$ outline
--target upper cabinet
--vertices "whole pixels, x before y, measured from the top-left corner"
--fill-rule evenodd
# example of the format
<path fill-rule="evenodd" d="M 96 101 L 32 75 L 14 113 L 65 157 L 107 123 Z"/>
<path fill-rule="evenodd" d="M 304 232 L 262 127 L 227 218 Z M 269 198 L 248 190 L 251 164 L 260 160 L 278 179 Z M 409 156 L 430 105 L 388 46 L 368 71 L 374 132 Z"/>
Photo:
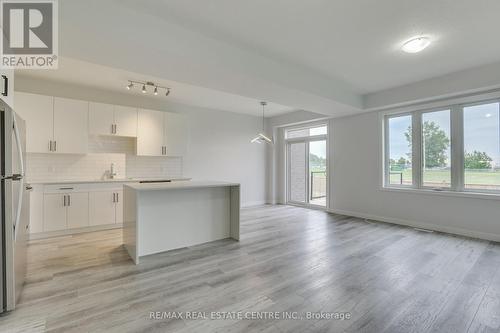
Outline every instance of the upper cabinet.
<path fill-rule="evenodd" d="M 89 133 L 95 135 L 113 135 L 129 137 L 137 137 L 137 109 L 131 107 L 121 106 L 99 103 L 90 102 L 89 107 Z"/>
<path fill-rule="evenodd" d="M 0 99 L 12 108 L 14 108 L 14 70 L 10 69 L 0 69 Z"/>
<path fill-rule="evenodd" d="M 88 102 L 84 101 L 32 94 L 27 93 L 15 92 L 15 98 L 16 104 L 15 111 L 26 121 L 27 137 L 27 141 L 26 148 L 27 152 L 42 153 L 50 152 L 55 153 L 86 154 L 88 149 Z"/>
<path fill-rule="evenodd" d="M 152 156 L 181 156 L 185 155 L 187 148 L 188 131 L 186 117 L 180 114 L 142 109 L 138 109 L 138 116 L 137 155 Z"/>
<path fill-rule="evenodd" d="M 69 99 L 55 97 L 54 100 L 54 152 L 64 153 L 85 154 L 88 150 L 88 102 L 84 101 Z"/>
<path fill-rule="evenodd" d="M 164 155 L 164 120 L 163 113 L 164 112 L 144 109 L 138 109 L 138 124 L 137 147 L 137 155 L 148 156 L 160 156 Z"/>
<path fill-rule="evenodd" d="M 16 104 L 15 111 L 26 121 L 26 148 L 27 152 L 34 152 L 39 153 L 52 152 L 52 149 L 54 137 L 54 127 L 53 108 L 54 98 L 50 96 L 32 94 L 19 92 L 15 92 L 15 98 Z"/>
<path fill-rule="evenodd" d="M 115 134 L 120 136 L 131 137 L 136 137 L 137 135 L 138 120 L 137 109 L 135 108 L 115 105 L 114 108 L 115 111 L 114 114 Z"/>
<path fill-rule="evenodd" d="M 53 153 L 86 154 L 88 150 L 88 141 L 89 135 L 108 135 L 128 137 L 137 137 L 137 155 L 148 156 L 184 156 L 187 150 L 188 136 L 188 129 L 186 117 L 181 114 L 92 102 L 41 95 L 19 92 L 15 93 L 16 112 L 26 121 L 27 135 L 27 152 L 34 153 Z"/>

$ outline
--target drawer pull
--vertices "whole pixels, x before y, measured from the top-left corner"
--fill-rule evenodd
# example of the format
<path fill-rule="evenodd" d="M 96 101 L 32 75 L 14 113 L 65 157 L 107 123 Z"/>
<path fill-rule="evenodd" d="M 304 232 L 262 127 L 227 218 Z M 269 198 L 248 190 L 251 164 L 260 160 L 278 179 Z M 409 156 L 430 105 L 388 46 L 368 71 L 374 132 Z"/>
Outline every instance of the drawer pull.
<path fill-rule="evenodd" d="M 74 188 L 72 187 L 63 187 L 59 188 L 59 190 L 74 190 Z"/>

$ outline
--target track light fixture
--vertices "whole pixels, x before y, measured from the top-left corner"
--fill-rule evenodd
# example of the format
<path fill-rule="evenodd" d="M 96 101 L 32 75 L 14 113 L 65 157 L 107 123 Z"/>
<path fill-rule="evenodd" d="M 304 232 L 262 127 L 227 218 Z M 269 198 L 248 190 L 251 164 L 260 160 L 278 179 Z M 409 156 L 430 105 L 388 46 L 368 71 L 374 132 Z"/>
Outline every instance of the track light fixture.
<path fill-rule="evenodd" d="M 126 85 L 126 89 L 128 90 L 132 90 L 132 89 L 135 85 L 142 86 L 141 92 L 145 95 L 148 91 L 147 87 L 154 87 L 153 93 L 155 96 L 159 94 L 159 90 L 164 89 L 165 91 L 165 96 L 169 96 L 171 89 L 172 88 L 168 87 L 161 86 L 153 82 L 148 81 L 144 82 L 142 81 L 128 80 L 128 84 Z"/>

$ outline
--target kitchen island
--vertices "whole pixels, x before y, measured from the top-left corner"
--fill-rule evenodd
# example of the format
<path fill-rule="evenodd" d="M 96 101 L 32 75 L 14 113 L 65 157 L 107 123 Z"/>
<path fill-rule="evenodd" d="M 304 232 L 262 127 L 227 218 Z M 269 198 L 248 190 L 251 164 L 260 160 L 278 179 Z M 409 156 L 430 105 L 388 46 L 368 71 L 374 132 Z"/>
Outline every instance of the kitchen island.
<path fill-rule="evenodd" d="M 148 255 L 222 239 L 229 238 L 239 240 L 240 208 L 240 184 L 216 181 L 182 181 L 184 182 L 140 184 L 124 184 L 124 206 L 123 243 L 134 263 L 138 264 L 140 257 Z"/>

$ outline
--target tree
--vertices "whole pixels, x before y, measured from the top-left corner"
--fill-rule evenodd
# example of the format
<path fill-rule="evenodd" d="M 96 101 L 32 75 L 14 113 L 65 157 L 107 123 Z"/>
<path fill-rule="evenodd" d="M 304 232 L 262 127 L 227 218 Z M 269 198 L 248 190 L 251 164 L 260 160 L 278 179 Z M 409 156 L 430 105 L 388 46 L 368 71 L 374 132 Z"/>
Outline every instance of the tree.
<path fill-rule="evenodd" d="M 407 164 L 407 160 L 403 157 L 399 157 L 401 158 L 397 161 L 397 165 L 398 163 L 401 167 L 405 167 Z"/>
<path fill-rule="evenodd" d="M 450 141 L 445 131 L 441 129 L 439 125 L 432 121 L 425 121 L 423 124 L 423 129 L 424 159 L 426 168 L 445 167 L 447 164 L 447 156 L 446 152 L 450 145 Z M 410 148 L 412 144 L 412 130 L 409 126 L 405 134 Z"/>
<path fill-rule="evenodd" d="M 466 169 L 490 169 L 491 167 L 492 158 L 485 152 L 480 152 L 475 150 L 471 153 L 467 152 L 465 152 L 464 160 L 464 164 Z"/>

